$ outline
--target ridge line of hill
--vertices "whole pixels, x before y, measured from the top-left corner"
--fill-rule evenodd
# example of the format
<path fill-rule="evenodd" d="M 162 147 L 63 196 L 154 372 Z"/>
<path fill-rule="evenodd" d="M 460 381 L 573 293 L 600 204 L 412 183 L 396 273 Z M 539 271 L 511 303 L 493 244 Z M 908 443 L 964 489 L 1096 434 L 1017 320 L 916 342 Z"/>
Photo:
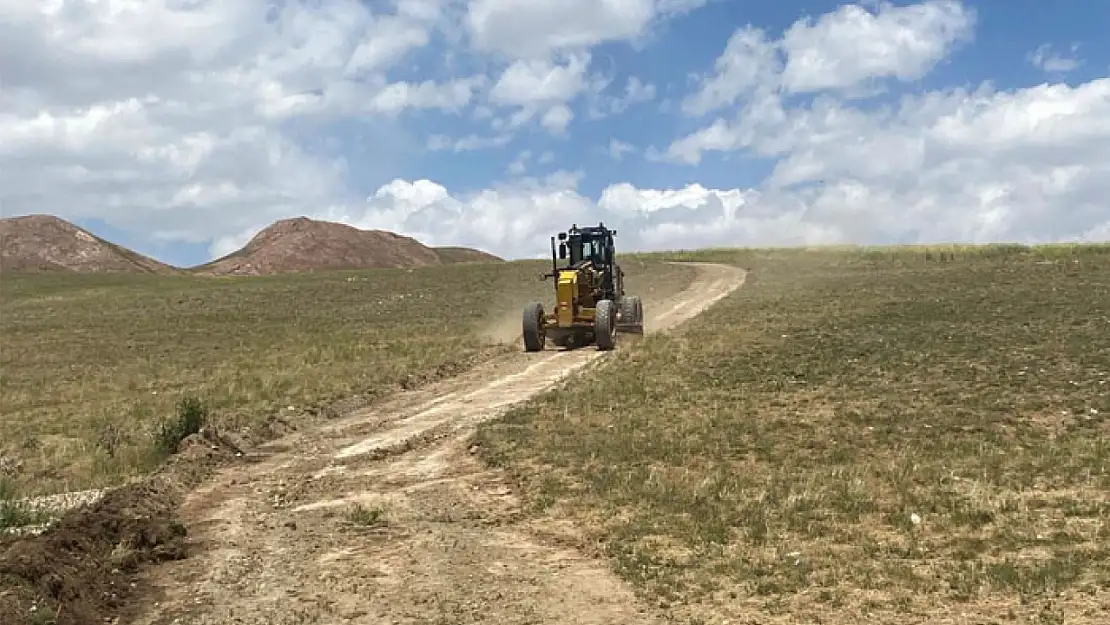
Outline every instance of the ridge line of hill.
<path fill-rule="evenodd" d="M 428 246 L 414 238 L 383 230 L 364 230 L 345 224 L 302 217 L 282 219 L 261 230 L 239 250 L 199 265 L 184 267 L 170 265 L 103 238 L 62 218 L 43 214 L 0 218 L 0 271 L 53 271 L 87 273 L 127 273 L 209 275 L 268 275 L 344 269 L 407 268 L 480 262 L 503 262 L 502 258 L 481 250 L 458 246 Z"/>

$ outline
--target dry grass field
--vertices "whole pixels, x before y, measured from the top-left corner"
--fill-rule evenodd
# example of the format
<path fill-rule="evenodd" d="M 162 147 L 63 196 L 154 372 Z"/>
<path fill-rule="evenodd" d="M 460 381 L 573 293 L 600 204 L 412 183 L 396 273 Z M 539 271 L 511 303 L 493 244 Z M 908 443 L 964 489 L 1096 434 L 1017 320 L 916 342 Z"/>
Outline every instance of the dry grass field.
<path fill-rule="evenodd" d="M 648 606 L 642 614 L 676 623 L 1110 623 L 1110 246 L 954 247 L 789 250 L 713 250 L 666 255 L 670 259 L 722 262 L 750 268 L 744 286 L 684 326 L 628 343 L 576 376 L 484 425 L 453 461 L 435 444 L 395 452 L 397 466 L 443 466 L 457 478 L 477 456 L 509 474 L 525 507 L 499 522 L 592 552 L 595 546 Z M 270 459 L 289 474 L 221 483 L 256 542 L 251 552 L 267 570 L 295 570 L 283 583 L 305 585 L 318 541 L 340 540 L 307 521 L 290 525 L 267 497 L 288 478 L 315 485 L 327 502 L 347 491 L 336 474 L 317 484 L 328 429 L 309 427 L 405 388 L 453 375 L 495 355 L 519 350 L 520 307 L 528 299 L 551 300 L 543 262 L 251 277 L 5 275 L 0 297 L 0 526 L 26 524 L 32 512 L 9 503 L 24 495 L 112 485 L 161 465 L 181 436 L 208 422 L 253 443 L 293 430 L 316 431 L 315 446 Z M 102 579 L 125 580 L 112 567 L 132 532 L 154 542 L 143 559 L 185 558 L 158 551 L 185 527 L 177 518 L 183 484 L 126 490 L 45 538 L 14 543 L 0 569 L 21 585 L 10 606 L 51 590 L 56 571 L 84 571 L 65 582 L 78 599 L 48 597 L 63 605 L 111 607 L 101 595 Z M 625 261 L 633 291 L 649 298 L 673 295 L 690 281 L 694 270 L 641 257 Z M 463 520 L 436 522 L 418 536 L 471 536 L 464 548 L 489 548 L 498 532 Z M 481 575 L 451 559 L 469 554 L 455 541 L 436 574 L 463 588 Z M 428 487 L 429 510 L 455 510 L 456 500 Z M 494 378 L 477 376 L 479 393 L 517 374 L 495 368 Z M 497 592 L 530 597 L 534 587 L 500 580 Z M 221 512 L 197 508 L 188 531 L 220 531 L 195 522 Z M 312 590 L 336 600 L 342 593 L 322 582 Z M 461 499 L 483 518 L 488 500 Z M 180 564 L 208 570 L 202 554 Z M 349 517 L 354 524 L 378 523 L 373 514 Z M 408 545 L 401 536 L 376 546 Z"/>
<path fill-rule="evenodd" d="M 256 442 L 336 412 L 335 403 L 371 402 L 396 390 L 457 373 L 496 352 L 519 349 L 520 311 L 526 299 L 550 299 L 551 282 L 537 279 L 548 266 L 541 261 L 278 276 L 221 278 L 186 276 L 5 274 L 0 298 L 0 499 L 115 485 L 160 463 L 180 435 L 204 421 Z M 654 289 L 680 288 L 692 273 L 688 268 L 651 262 L 625 261 L 630 282 L 645 290 L 648 274 L 662 281 Z"/>
<path fill-rule="evenodd" d="M 620 574 L 677 623 L 1110 623 L 1110 247 L 1045 247 L 712 251 L 683 254 L 686 259 L 728 262 L 752 268 L 745 287 L 681 329 L 624 351 L 587 378 L 577 378 L 482 427 L 477 437 L 486 460 L 513 473 L 537 523 L 570 522 L 583 530 L 582 545 L 600 544 Z"/>

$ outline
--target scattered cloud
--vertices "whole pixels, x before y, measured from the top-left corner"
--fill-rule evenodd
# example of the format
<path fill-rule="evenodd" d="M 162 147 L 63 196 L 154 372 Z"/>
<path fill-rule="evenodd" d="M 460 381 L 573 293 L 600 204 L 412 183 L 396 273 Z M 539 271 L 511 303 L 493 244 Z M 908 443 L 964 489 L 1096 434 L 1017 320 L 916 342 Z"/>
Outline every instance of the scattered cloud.
<path fill-rule="evenodd" d="M 645 83 L 635 76 L 630 76 L 622 93 L 616 96 L 609 96 L 601 93 L 597 96 L 590 110 L 590 118 L 597 119 L 612 115 L 619 115 L 625 112 L 629 107 L 654 100 L 656 93 L 656 88 L 653 84 Z"/>
<path fill-rule="evenodd" d="M 495 53 L 514 59 L 533 58 L 545 59 L 555 52 L 587 49 L 600 44 L 637 40 L 648 34 L 653 26 L 667 19 L 685 14 L 705 4 L 707 0 L 530 0 L 524 3 L 513 0 L 473 0 L 469 4 L 466 16 L 466 26 L 474 45 L 478 50 Z"/>
<path fill-rule="evenodd" d="M 489 136 L 481 136 L 473 134 L 457 139 L 452 139 L 448 136 L 436 134 L 429 137 L 427 145 L 428 149 L 434 151 L 451 151 L 455 153 L 479 150 L 497 147 L 503 147 L 511 142 L 512 136 L 508 134 L 504 134 Z"/>
<path fill-rule="evenodd" d="M 621 161 L 625 154 L 636 152 L 635 146 L 623 141 L 614 138 L 610 140 L 608 151 L 609 156 L 616 161 Z"/>
<path fill-rule="evenodd" d="M 509 164 L 506 170 L 509 174 L 518 176 L 524 174 L 527 170 L 529 161 L 532 159 L 532 152 L 529 150 L 524 150 L 518 154 L 516 158 Z"/>
<path fill-rule="evenodd" d="M 554 134 L 562 133 L 574 115 L 567 104 L 588 88 L 586 71 L 591 57 L 586 53 L 569 54 L 563 59 L 537 59 L 517 60 L 506 68 L 490 92 L 490 99 L 495 105 L 519 107 L 506 124 L 498 120 L 494 125 L 499 129 L 513 130 L 539 115 L 541 126 Z"/>
<path fill-rule="evenodd" d="M 879 1 L 874 12 L 860 5 L 846 5 L 817 19 L 805 18 L 795 23 L 777 40 L 771 39 L 764 30 L 750 25 L 736 29 L 714 64 L 714 72 L 701 78 L 698 90 L 682 101 L 685 114 L 697 116 L 731 105 L 747 95 L 763 96 L 774 93 L 786 94 L 855 89 L 868 82 L 886 78 L 908 81 L 919 79 L 953 50 L 954 46 L 970 39 L 975 21 L 975 13 L 956 0 L 929 0 L 918 5 L 898 6 Z"/>
<path fill-rule="evenodd" d="M 870 11 L 862 5 L 847 4 L 815 20 L 807 19 L 798 21 L 785 32 L 780 44 L 787 58 L 780 78 L 784 88 L 792 92 L 808 92 L 851 87 L 868 80 L 891 77 L 903 81 L 918 80 L 950 53 L 957 44 L 970 40 L 976 17 L 975 11 L 958 0 L 928 0 L 918 4 L 897 6 L 885 1 L 875 3 L 875 11 Z"/>
<path fill-rule="evenodd" d="M 1049 73 L 1068 73 L 1078 68 L 1081 63 L 1077 56 L 1079 44 L 1073 44 L 1070 48 L 1070 55 L 1055 51 L 1052 45 L 1047 43 L 1039 46 L 1027 55 L 1027 60 L 1035 67 Z"/>

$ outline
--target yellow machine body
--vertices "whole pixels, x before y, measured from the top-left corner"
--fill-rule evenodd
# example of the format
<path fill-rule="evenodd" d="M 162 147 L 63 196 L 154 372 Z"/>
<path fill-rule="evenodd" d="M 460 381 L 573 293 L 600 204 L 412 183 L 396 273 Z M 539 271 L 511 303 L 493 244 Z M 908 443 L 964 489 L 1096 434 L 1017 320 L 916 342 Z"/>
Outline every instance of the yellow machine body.
<path fill-rule="evenodd" d="M 587 266 L 579 269 L 563 269 L 557 273 L 555 311 L 547 316 L 545 320 L 547 326 L 568 329 L 576 327 L 592 328 L 595 316 L 593 290 L 597 277 L 591 267 Z"/>
<path fill-rule="evenodd" d="M 557 304 L 555 324 L 560 327 L 569 327 L 573 325 L 575 314 L 575 296 L 578 289 L 577 280 L 577 271 L 561 271 L 558 276 L 557 291 Z"/>
<path fill-rule="evenodd" d="M 535 301 L 524 306 L 522 333 L 526 351 L 542 351 L 548 339 L 561 348 L 595 343 L 599 350 L 614 349 L 616 332 L 643 334 L 643 318 L 642 305 L 639 297 L 624 292 L 624 273 L 615 260 L 612 238 L 617 233 L 600 223 L 596 226 L 579 229 L 576 225 L 566 232 L 559 234 L 559 255 L 556 256 L 555 236 L 551 238 L 552 271 L 540 277 L 554 280 L 555 308 L 548 312 L 542 302 Z M 568 257 L 567 264 L 560 268 L 558 260 Z"/>

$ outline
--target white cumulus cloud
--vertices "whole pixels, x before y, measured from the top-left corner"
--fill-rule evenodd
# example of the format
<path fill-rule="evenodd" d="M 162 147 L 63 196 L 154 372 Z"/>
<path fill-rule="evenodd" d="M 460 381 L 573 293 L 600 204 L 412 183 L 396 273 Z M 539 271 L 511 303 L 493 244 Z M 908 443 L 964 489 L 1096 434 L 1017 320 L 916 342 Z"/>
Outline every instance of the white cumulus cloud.
<path fill-rule="evenodd" d="M 758 191 L 709 189 L 696 185 L 671 190 L 639 189 L 625 182 L 607 186 L 596 200 L 577 191 L 578 173 L 561 171 L 544 178 L 523 178 L 476 192 L 452 194 L 440 184 L 426 179 L 412 181 L 394 180 L 371 195 L 363 207 L 320 212 L 319 218 L 338 220 L 362 227 L 382 227 L 409 233 L 429 243 L 470 245 L 515 257 L 532 257 L 545 255 L 544 241 L 554 232 L 566 229 L 571 223 L 586 224 L 601 222 L 618 229 L 623 249 L 662 249 L 693 248 L 705 245 L 762 244 L 797 244 L 844 239 L 835 228 L 804 222 L 804 207 L 798 204 L 783 212 L 775 201 L 766 201 Z"/>
<path fill-rule="evenodd" d="M 846 5 L 817 19 L 796 22 L 783 36 L 781 44 L 787 59 L 782 75 L 782 83 L 789 91 L 802 92 L 847 87 L 872 78 L 894 77 L 903 81 L 918 79 L 949 53 L 954 45 L 970 38 L 976 14 L 959 0 L 928 0 L 919 4 L 898 6 L 884 1 L 877 3 L 877 10 L 872 12 L 859 5 Z"/>
<path fill-rule="evenodd" d="M 764 30 L 751 25 L 737 29 L 729 39 L 711 74 L 702 77 L 698 90 L 682 103 L 686 114 L 699 115 L 733 104 L 743 96 L 766 92 L 795 93 L 858 89 L 878 79 L 891 78 L 906 82 L 921 78 L 959 44 L 970 40 L 976 14 L 957 0 L 927 0 L 921 4 L 897 6 L 881 1 L 873 12 L 860 5 L 848 4 L 818 18 L 805 18 L 795 23 L 778 39 L 771 39 Z"/>
<path fill-rule="evenodd" d="M 583 49 L 607 42 L 637 39 L 648 33 L 649 29 L 661 20 L 686 13 L 705 4 L 709 0 L 530 0 L 526 3 L 515 0 L 471 0 L 467 9 L 466 24 L 470 37 L 478 49 L 499 53 L 512 58 L 548 58 L 552 52 Z"/>

